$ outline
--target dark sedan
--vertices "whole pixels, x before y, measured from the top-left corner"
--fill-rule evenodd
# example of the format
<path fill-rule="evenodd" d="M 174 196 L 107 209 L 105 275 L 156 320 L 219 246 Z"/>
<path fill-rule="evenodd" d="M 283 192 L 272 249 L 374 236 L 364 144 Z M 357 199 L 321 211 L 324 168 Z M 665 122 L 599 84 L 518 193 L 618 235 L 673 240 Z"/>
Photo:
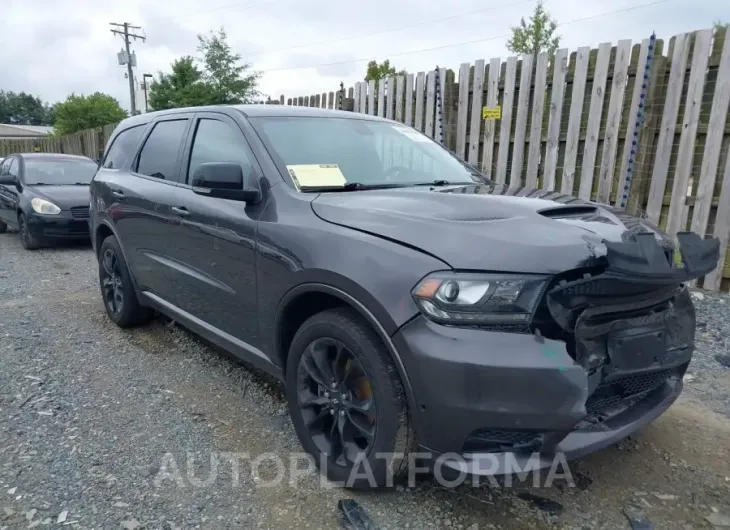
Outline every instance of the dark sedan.
<path fill-rule="evenodd" d="M 41 153 L 11 154 L 0 163 L 0 233 L 6 232 L 8 227 L 17 228 L 24 248 L 31 250 L 41 246 L 62 241 L 85 240 L 89 238 L 89 184 L 97 168 L 97 164 L 89 158 L 83 156 Z"/>

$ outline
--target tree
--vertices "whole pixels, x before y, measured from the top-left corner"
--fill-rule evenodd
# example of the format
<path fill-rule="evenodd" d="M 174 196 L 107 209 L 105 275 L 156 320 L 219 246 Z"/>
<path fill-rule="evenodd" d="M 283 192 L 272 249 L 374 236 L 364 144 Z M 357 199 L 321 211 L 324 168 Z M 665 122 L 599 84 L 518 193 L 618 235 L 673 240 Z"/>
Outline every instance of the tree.
<path fill-rule="evenodd" d="M 223 27 L 216 32 L 211 32 L 208 36 L 198 35 L 198 52 L 202 54 L 202 62 L 204 66 L 203 76 L 205 80 L 213 89 L 213 104 L 237 104 L 250 102 L 261 94 L 256 89 L 260 74 L 250 71 L 250 65 L 246 63 L 241 64 L 241 55 L 233 53 L 227 41 L 227 35 Z"/>
<path fill-rule="evenodd" d="M 71 134 L 78 131 L 118 122 L 127 117 L 127 112 L 122 109 L 118 101 L 110 95 L 97 92 L 87 96 L 72 93 L 66 100 L 55 105 L 53 111 L 53 120 L 54 134 L 61 135 Z"/>
<path fill-rule="evenodd" d="M 44 104 L 40 98 L 24 92 L 19 93 L 0 91 L 0 123 L 24 125 L 41 125 L 48 126 L 52 124 L 51 110 L 48 104 Z"/>
<path fill-rule="evenodd" d="M 191 56 L 182 57 L 171 64 L 172 72 L 168 74 L 160 72 L 157 80 L 151 83 L 148 93 L 148 105 L 151 110 L 157 110 L 193 106 L 248 103 L 260 96 L 256 88 L 260 74 L 250 71 L 250 65 L 241 63 L 241 54 L 234 54 L 228 44 L 225 31 L 222 27 L 217 33 L 211 32 L 208 36 L 198 35 L 198 51 L 202 56 L 198 62 Z"/>
<path fill-rule="evenodd" d="M 714 23 L 714 28 L 715 30 L 719 30 L 727 27 L 730 26 L 730 24 L 726 23 L 721 20 L 716 20 Z"/>
<path fill-rule="evenodd" d="M 214 100 L 212 88 L 203 80 L 203 72 L 195 66 L 193 57 L 187 56 L 172 62 L 172 72 L 168 74 L 159 73 L 158 79 L 151 83 L 148 93 L 148 105 L 151 110 L 161 110 L 173 108 L 207 105 Z"/>
<path fill-rule="evenodd" d="M 541 52 L 546 51 L 551 54 L 554 54 L 558 47 L 560 42 L 560 36 L 554 35 L 557 28 L 557 22 L 551 18 L 549 14 L 544 8 L 542 0 L 539 0 L 533 13 L 528 22 L 521 18 L 520 25 L 516 27 L 511 27 L 512 35 L 505 45 L 510 52 L 526 55 L 531 55 L 535 56 Z"/>
<path fill-rule="evenodd" d="M 396 71 L 395 67 L 391 66 L 390 61 L 387 59 L 379 64 L 374 60 L 369 62 L 367 66 L 367 70 L 365 78 L 365 81 L 376 80 L 376 81 L 397 75 L 405 75 L 408 73 L 404 70 Z"/>

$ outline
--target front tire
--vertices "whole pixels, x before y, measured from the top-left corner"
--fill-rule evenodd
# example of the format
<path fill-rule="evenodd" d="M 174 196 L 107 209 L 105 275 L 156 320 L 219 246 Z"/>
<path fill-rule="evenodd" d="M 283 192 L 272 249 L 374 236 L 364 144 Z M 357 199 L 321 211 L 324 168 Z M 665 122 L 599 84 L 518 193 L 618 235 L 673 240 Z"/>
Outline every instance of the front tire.
<path fill-rule="evenodd" d="M 409 422 L 406 398 L 398 373 L 386 347 L 369 325 L 351 308 L 339 308 L 322 312 L 308 319 L 298 330 L 292 342 L 287 362 L 286 389 L 293 424 L 304 449 L 313 456 L 316 464 L 329 480 L 343 486 L 355 489 L 371 489 L 392 486 L 407 470 L 408 457 L 414 438 Z"/>
<path fill-rule="evenodd" d="M 125 328 L 137 326 L 149 322 L 152 317 L 152 310 L 141 305 L 136 294 L 129 270 L 126 263 L 120 246 L 115 236 L 110 235 L 103 242 L 99 251 L 99 281 L 105 308 L 110 319 L 120 327 Z"/>
<path fill-rule="evenodd" d="M 6 233 L 8 228 L 7 224 L 2 221 L 0 221 L 0 234 L 2 234 Z"/>
<path fill-rule="evenodd" d="M 34 250 L 38 249 L 40 245 L 31 233 L 27 224 L 27 220 L 24 214 L 20 213 L 18 216 L 18 229 L 21 242 L 22 246 L 27 250 Z"/>

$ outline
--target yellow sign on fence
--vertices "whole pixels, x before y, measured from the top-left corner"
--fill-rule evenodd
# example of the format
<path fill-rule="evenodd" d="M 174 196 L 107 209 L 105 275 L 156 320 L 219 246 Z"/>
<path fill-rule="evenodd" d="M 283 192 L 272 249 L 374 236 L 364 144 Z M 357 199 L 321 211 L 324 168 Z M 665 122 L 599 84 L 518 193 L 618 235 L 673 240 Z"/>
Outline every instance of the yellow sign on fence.
<path fill-rule="evenodd" d="M 496 106 L 491 108 L 487 107 L 482 107 L 482 118 L 485 120 L 496 120 L 501 119 L 501 106 Z"/>

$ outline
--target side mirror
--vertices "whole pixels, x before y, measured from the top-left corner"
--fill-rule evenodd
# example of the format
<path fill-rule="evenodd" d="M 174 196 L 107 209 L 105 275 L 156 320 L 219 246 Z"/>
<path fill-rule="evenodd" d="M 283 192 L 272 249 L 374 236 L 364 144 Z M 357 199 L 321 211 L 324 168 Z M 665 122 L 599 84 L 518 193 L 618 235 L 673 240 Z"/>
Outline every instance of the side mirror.
<path fill-rule="evenodd" d="M 3 175 L 1 176 L 0 177 L 0 185 L 10 185 L 10 186 L 19 184 L 18 183 L 18 178 L 12 175 Z"/>
<path fill-rule="evenodd" d="M 254 179 L 253 166 L 224 162 L 203 163 L 196 168 L 193 174 L 191 184 L 194 193 L 207 196 L 245 202 L 256 203 L 261 200 L 261 192 L 257 183 Z"/>

